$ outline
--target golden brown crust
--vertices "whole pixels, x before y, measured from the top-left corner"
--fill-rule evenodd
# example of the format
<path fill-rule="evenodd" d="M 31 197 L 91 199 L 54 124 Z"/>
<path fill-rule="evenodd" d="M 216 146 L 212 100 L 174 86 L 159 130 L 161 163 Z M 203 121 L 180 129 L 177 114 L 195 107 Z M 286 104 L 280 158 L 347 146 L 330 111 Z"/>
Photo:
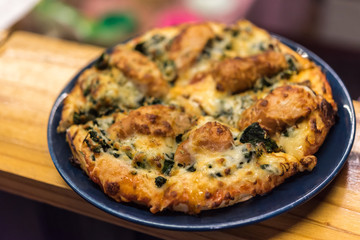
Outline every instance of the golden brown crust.
<path fill-rule="evenodd" d="M 313 112 L 308 121 L 308 125 L 311 131 L 306 137 L 306 143 L 304 149 L 305 150 L 304 154 L 305 156 L 315 154 L 323 143 L 330 129 L 335 123 L 335 115 L 336 113 L 333 108 L 331 104 L 326 101 L 325 99 L 321 99 L 317 110 Z"/>
<path fill-rule="evenodd" d="M 331 104 L 334 111 L 337 111 L 337 106 L 333 98 L 331 88 L 326 78 L 325 74 L 321 71 L 320 67 L 314 67 L 300 72 L 297 76 L 296 76 L 289 80 L 300 85 L 303 85 L 308 87 L 317 95 L 318 95 L 322 96 L 325 100 Z"/>
<path fill-rule="evenodd" d="M 183 211 L 191 213 L 197 213 L 203 210 L 225 207 L 238 202 L 244 201 L 256 195 L 261 195 L 268 192 L 281 183 L 287 178 L 300 171 L 311 170 L 316 164 L 316 158 L 310 158 L 306 161 L 298 161 L 294 158 L 284 153 L 273 153 L 265 156 L 259 159 L 259 163 L 254 169 L 244 170 L 245 174 L 235 171 L 229 175 L 229 179 L 213 178 L 206 178 L 206 181 L 192 182 L 191 178 L 181 178 L 181 181 L 175 182 L 165 190 L 164 203 L 168 208 L 179 211 Z M 277 175 L 269 174 L 259 166 L 260 164 L 265 165 L 270 162 L 276 161 L 281 171 Z M 199 178 L 198 176 L 204 177 L 199 174 L 195 176 Z"/>
<path fill-rule="evenodd" d="M 83 72 L 71 93 L 65 100 L 59 132 L 66 131 L 66 137 L 73 155 L 72 161 L 81 167 L 88 176 L 109 196 L 118 202 L 132 202 L 146 206 L 154 213 L 168 209 L 193 214 L 206 210 L 225 207 L 268 192 L 298 172 L 311 171 L 316 165 L 317 159 L 314 155 L 322 144 L 335 121 L 337 107 L 332 96 L 331 88 L 320 68 L 270 36 L 267 32 L 246 21 L 240 21 L 229 27 L 216 23 L 191 24 L 153 30 L 125 44 L 115 47 L 113 52 L 100 58 L 94 66 Z"/>
<path fill-rule="evenodd" d="M 211 209 L 228 206 L 240 201 L 243 201 L 258 194 L 263 194 L 269 191 L 284 181 L 287 177 L 291 176 L 299 171 L 311 170 L 316 163 L 316 158 L 309 158 L 299 161 L 295 158 L 284 153 L 275 153 L 263 155 L 252 167 L 248 166 L 244 171 L 237 171 L 233 169 L 228 173 L 229 178 L 227 180 L 217 177 L 203 175 L 200 169 L 194 172 L 185 172 L 181 175 L 175 175 L 171 177 L 165 185 L 159 188 L 148 178 L 154 177 L 154 173 L 138 169 L 133 169 L 128 167 L 125 159 L 121 161 L 113 161 L 107 153 L 100 153 L 95 162 L 91 158 L 92 152 L 84 141 L 88 135 L 87 131 L 77 126 L 72 126 L 68 131 L 67 139 L 72 141 L 71 146 L 75 153 L 82 153 L 77 155 L 80 159 L 82 169 L 86 172 L 92 180 L 96 183 L 111 197 L 118 201 L 122 201 L 126 202 L 130 201 L 150 207 L 150 210 L 154 213 L 162 210 L 166 208 L 189 213 L 198 213 L 203 210 Z M 275 162 L 278 166 L 279 171 L 275 176 L 272 172 L 260 167 Z M 193 181 L 193 179 L 203 179 L 206 181 Z M 137 174 L 132 173 L 135 170 Z M 224 174 L 227 172 L 225 168 Z"/>
<path fill-rule="evenodd" d="M 280 48 L 280 52 L 286 55 L 290 56 L 295 59 L 298 67 L 298 70 L 303 70 L 311 68 L 315 66 L 315 63 L 311 61 L 306 57 L 308 55 L 305 55 L 305 57 L 302 56 L 297 53 L 296 53 L 290 48 L 284 44 L 281 44 L 281 43 L 277 46 Z"/>
<path fill-rule="evenodd" d="M 71 104 L 71 102 L 81 102 L 82 104 L 86 101 L 85 100 L 82 95 L 81 90 L 79 85 L 76 85 L 72 91 L 72 94 L 68 95 L 66 98 L 65 97 L 63 110 L 61 114 L 61 119 L 59 125 L 57 129 L 58 132 L 63 132 L 74 123 L 73 120 L 73 115 L 76 110 L 77 112 L 76 105 L 77 104 Z"/>

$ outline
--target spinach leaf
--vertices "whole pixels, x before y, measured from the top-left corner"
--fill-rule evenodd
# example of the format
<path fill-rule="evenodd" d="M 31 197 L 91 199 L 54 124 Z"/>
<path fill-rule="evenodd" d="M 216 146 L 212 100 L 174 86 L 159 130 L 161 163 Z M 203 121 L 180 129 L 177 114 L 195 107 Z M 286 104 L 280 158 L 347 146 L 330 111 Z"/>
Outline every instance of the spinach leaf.
<path fill-rule="evenodd" d="M 188 172 L 195 172 L 196 171 L 196 167 L 195 169 L 194 165 L 191 165 L 190 167 L 186 169 Z"/>
<path fill-rule="evenodd" d="M 274 140 L 273 140 L 267 135 L 266 131 L 262 128 L 261 127 L 257 121 L 246 128 L 243 133 L 240 139 L 241 144 L 242 143 L 250 143 L 255 146 L 259 144 L 264 144 L 265 149 L 268 153 L 281 151 L 280 150 L 280 149 Z"/>
<path fill-rule="evenodd" d="M 174 164 L 174 161 L 169 160 L 165 160 L 164 163 L 163 167 L 161 171 L 163 174 L 168 175 L 169 175 L 170 172 Z"/>
<path fill-rule="evenodd" d="M 155 178 L 155 183 L 158 188 L 162 187 L 162 185 L 166 183 L 167 179 L 161 176 L 159 176 Z"/>

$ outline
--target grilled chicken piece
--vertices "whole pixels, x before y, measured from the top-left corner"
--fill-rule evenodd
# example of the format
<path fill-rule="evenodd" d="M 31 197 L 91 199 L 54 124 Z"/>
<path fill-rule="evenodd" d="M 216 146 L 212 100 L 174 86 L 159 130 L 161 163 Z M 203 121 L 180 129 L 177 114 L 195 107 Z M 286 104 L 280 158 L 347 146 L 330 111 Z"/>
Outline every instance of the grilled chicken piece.
<path fill-rule="evenodd" d="M 214 80 L 215 78 L 217 90 L 229 92 L 234 93 L 244 91 L 252 87 L 257 79 L 264 76 L 271 76 L 275 74 L 288 67 L 287 62 L 283 54 L 273 51 L 269 51 L 262 54 L 244 58 L 239 58 L 227 59 L 223 61 L 219 62 L 212 73 Z"/>
<path fill-rule="evenodd" d="M 229 128 L 222 124 L 217 122 L 208 122 L 197 129 L 189 135 L 189 138 L 179 145 L 174 158 L 175 162 L 185 165 L 189 165 L 193 163 L 191 153 L 201 152 L 203 150 L 214 152 L 222 152 L 228 149 L 232 146 L 233 142 L 233 138 Z M 188 149 L 191 145 L 192 149 Z"/>
<path fill-rule="evenodd" d="M 166 95 L 169 90 L 169 87 L 167 83 L 163 78 L 161 73 L 156 64 L 150 60 L 145 56 L 138 52 L 121 47 L 116 47 L 114 51 L 110 56 L 109 63 L 115 66 L 121 70 L 130 80 L 134 82 L 137 87 L 148 96 L 159 98 L 161 98 Z"/>
<path fill-rule="evenodd" d="M 110 127 L 109 132 L 112 137 L 117 138 L 124 139 L 133 135 L 134 134 L 140 134 L 157 136 L 168 137 L 173 137 L 186 131 L 191 125 L 191 117 L 186 114 L 181 112 L 175 108 L 161 105 L 152 105 L 150 106 L 145 106 L 138 109 L 130 112 L 129 115 L 123 118 L 112 126 Z"/>
<path fill-rule="evenodd" d="M 238 126 L 241 131 L 252 123 L 257 122 L 271 134 L 282 130 L 289 126 L 295 124 L 298 119 L 308 116 L 317 106 L 317 98 L 307 87 L 286 85 L 277 88 L 271 92 L 264 98 L 257 101 L 254 105 L 243 112 L 238 123 Z"/>
<path fill-rule="evenodd" d="M 192 25 L 187 27 L 174 39 L 169 48 L 169 58 L 174 61 L 178 69 L 182 69 L 187 67 L 192 64 L 200 53 L 204 48 L 206 44 L 209 39 L 214 37 L 214 33 L 208 25 L 204 24 L 199 24 L 197 25 Z"/>

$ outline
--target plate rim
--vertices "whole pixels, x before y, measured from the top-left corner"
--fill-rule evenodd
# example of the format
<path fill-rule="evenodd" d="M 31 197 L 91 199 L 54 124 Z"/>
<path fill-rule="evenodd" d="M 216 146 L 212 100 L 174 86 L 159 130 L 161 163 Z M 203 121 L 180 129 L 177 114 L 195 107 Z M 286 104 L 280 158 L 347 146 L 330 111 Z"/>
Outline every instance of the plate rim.
<path fill-rule="evenodd" d="M 54 118 L 56 111 L 62 103 L 67 94 L 66 90 L 72 90 L 71 84 L 76 82 L 76 80 L 83 72 L 94 64 L 98 58 L 94 59 L 79 71 L 67 83 L 56 99 L 51 109 L 47 127 L 47 139 L 50 156 L 57 170 L 66 183 L 82 198 L 94 206 L 109 214 L 134 223 L 156 228 L 169 230 L 188 231 L 207 231 L 231 228 L 243 226 L 260 222 L 279 215 L 287 211 L 308 201 L 326 188 L 342 169 L 346 162 L 351 151 L 354 142 L 356 129 L 355 112 L 352 100 L 344 84 L 341 79 L 331 67 L 322 59 L 317 55 L 305 47 L 291 40 L 271 32 L 271 36 L 274 37 L 292 49 L 300 49 L 306 53 L 314 61 L 318 63 L 331 74 L 340 86 L 345 98 L 349 103 L 349 108 L 348 110 L 350 118 L 350 124 L 349 143 L 347 144 L 343 154 L 329 175 L 325 178 L 311 191 L 294 201 L 268 213 L 262 214 L 242 220 L 227 222 L 220 224 L 207 224 L 196 226 L 181 225 L 161 223 L 145 220 L 126 214 L 119 214 L 113 209 L 107 207 L 93 200 L 91 196 L 86 192 L 80 191 L 76 186 L 66 175 L 63 171 L 55 154 L 54 149 L 53 142 L 51 138 L 52 134 L 51 128 L 54 123 Z M 110 47 L 104 51 L 109 52 L 115 47 Z"/>

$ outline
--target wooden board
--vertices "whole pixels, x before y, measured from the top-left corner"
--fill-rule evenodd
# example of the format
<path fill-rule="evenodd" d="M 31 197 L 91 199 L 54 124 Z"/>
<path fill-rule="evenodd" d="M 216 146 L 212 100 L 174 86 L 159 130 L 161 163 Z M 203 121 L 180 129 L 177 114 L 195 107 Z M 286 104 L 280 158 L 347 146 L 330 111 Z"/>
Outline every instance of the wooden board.
<path fill-rule="evenodd" d="M 345 166 L 337 178 L 322 192 L 312 200 L 288 212 L 257 224 L 231 229 L 207 232 L 177 232 L 145 227 L 116 218 L 94 207 L 85 201 L 72 191 L 57 172 L 49 155 L 46 136 L 47 124 L 51 108 L 59 92 L 76 73 L 91 60 L 100 55 L 103 49 L 93 46 L 85 45 L 46 37 L 25 32 L 15 32 L 0 43 L 0 189 L 6 191 L 118 225 L 165 239 L 307 239 L 360 239 L 360 131 L 357 132 L 354 147 Z M 360 102 L 354 102 L 356 112 L 360 115 Z M 358 130 L 360 120 L 357 119 Z"/>

